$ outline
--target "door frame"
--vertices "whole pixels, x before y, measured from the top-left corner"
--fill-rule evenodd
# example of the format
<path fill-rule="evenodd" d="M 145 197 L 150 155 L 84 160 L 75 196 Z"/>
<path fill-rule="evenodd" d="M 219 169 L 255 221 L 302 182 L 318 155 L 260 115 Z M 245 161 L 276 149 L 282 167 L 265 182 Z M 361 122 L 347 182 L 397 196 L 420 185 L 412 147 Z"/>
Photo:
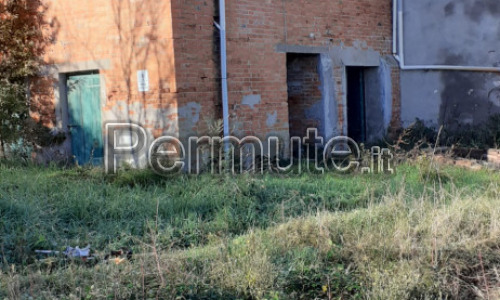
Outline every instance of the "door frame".
<path fill-rule="evenodd" d="M 101 108 L 102 108 L 106 105 L 107 94 L 106 87 L 106 78 L 102 71 L 111 70 L 113 65 L 111 59 L 102 59 L 100 60 L 94 60 L 54 64 L 41 66 L 40 75 L 52 81 L 52 88 L 55 111 L 56 122 L 54 128 L 58 132 L 63 133 L 67 135 L 68 131 L 68 107 L 66 86 L 67 74 L 83 72 L 99 71 L 100 77 L 100 83 L 101 89 L 100 93 L 101 97 Z M 60 155 L 69 158 L 72 156 L 71 149 L 71 139 L 67 139 L 60 145 L 53 148 L 58 151 Z M 101 112 L 101 119 L 103 123 L 107 122 L 104 112 L 103 108 Z"/>
<path fill-rule="evenodd" d="M 70 76 L 82 74 L 99 74 L 100 90 L 100 103 L 102 134 L 103 146 L 105 140 L 104 125 L 106 121 L 103 113 L 106 102 L 106 85 L 105 78 L 100 69 L 91 69 L 89 70 L 81 70 L 58 73 L 58 94 L 56 97 L 56 111 L 57 129 L 60 131 L 65 133 L 67 137 L 63 146 L 66 156 L 69 158 L 73 156 L 72 149 L 72 141 L 69 127 L 69 109 L 68 96 L 67 81 Z"/>
<path fill-rule="evenodd" d="M 98 70 L 88 70 L 90 71 L 85 71 L 71 72 L 60 74 L 60 81 L 64 86 L 64 98 L 65 112 L 64 116 L 65 120 L 62 124 L 66 123 L 65 127 L 67 139 L 69 144 L 69 150 L 70 156 L 74 156 L 73 149 L 73 143 L 69 121 L 70 120 L 69 111 L 69 103 L 68 94 L 69 96 L 68 87 L 68 79 L 73 76 L 86 75 L 98 75 L 99 81 L 99 109 L 101 116 L 101 140 L 103 147 L 104 152 L 105 142 L 104 122 L 103 117 L 103 99 L 106 99 L 103 96 L 102 77 L 103 79 L 102 73 Z"/>

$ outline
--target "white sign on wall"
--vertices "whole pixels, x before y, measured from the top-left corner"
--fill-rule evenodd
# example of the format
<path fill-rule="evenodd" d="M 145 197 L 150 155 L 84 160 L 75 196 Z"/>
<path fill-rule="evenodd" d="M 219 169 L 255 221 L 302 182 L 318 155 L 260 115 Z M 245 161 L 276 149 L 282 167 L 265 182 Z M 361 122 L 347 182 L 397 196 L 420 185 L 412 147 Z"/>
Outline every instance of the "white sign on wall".
<path fill-rule="evenodd" d="M 146 70 L 139 70 L 138 72 L 137 70 L 138 86 L 138 91 L 141 92 L 148 92 L 149 90 L 149 80 L 148 71 Z"/>

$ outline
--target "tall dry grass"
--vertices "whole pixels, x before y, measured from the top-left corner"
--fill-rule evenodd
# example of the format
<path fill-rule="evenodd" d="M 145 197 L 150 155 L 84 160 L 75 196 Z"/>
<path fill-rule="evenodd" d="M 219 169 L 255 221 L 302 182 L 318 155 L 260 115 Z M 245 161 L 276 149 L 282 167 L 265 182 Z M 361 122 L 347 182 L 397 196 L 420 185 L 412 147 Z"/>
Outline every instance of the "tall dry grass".
<path fill-rule="evenodd" d="M 129 173 L 110 179 L 98 174 L 78 170 L 36 169 L 0 166 L 0 214 L 1 247 L 0 299 L 343 299 L 500 299 L 500 191 L 498 174 L 488 171 L 473 172 L 456 168 L 439 168 L 426 158 L 412 165 L 400 166 L 396 176 L 347 177 L 306 175 L 298 177 L 239 177 L 235 178 L 185 177 L 152 180 L 148 173 Z M 120 264 L 102 260 L 92 264 L 58 258 L 34 259 L 31 251 L 39 247 L 59 247 L 63 241 L 72 245 L 87 241 L 97 245 L 97 256 L 102 258 L 109 249 L 125 245 L 134 247 L 134 259 Z"/>
<path fill-rule="evenodd" d="M 412 202 L 408 202 L 404 188 L 398 194 L 386 194 L 382 202 L 348 212 L 319 212 L 314 216 L 301 217 L 265 230 L 256 230 L 235 239 L 215 239 L 207 246 L 183 250 L 161 250 L 156 257 L 151 245 L 144 245 L 143 251 L 135 257 L 134 261 L 119 265 L 100 263 L 92 267 L 70 263 L 49 271 L 41 264 L 23 269 L 12 268 L 1 275 L 0 282 L 8 299 L 28 299 L 30 295 L 34 298 L 47 299 L 292 299 L 499 299 L 500 293 L 500 200 L 500 187 L 492 184 L 472 195 L 464 195 L 460 189 L 454 191 L 436 190 Z M 289 283 L 304 275 L 311 274 L 310 269 L 320 273 L 317 289 L 289 289 Z M 339 287 L 334 278 L 348 279 L 346 284 Z"/>

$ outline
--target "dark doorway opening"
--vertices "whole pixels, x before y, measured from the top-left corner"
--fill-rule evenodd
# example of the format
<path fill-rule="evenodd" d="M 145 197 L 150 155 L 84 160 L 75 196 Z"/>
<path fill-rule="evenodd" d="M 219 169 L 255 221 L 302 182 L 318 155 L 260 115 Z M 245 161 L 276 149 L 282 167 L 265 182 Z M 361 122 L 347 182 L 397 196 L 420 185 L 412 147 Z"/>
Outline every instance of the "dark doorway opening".
<path fill-rule="evenodd" d="M 366 116 L 365 71 L 366 68 L 362 67 L 346 67 L 347 87 L 347 132 L 348 136 L 358 142 L 366 142 L 366 134 L 367 130 L 366 125 Z"/>
<path fill-rule="evenodd" d="M 322 121 L 324 112 L 322 106 L 322 100 L 321 79 L 319 69 L 320 58 L 319 54 L 287 53 L 287 81 L 288 101 L 289 123 L 289 132 L 291 137 L 298 137 L 303 138 L 307 136 L 308 129 L 316 129 L 321 133 L 322 127 Z M 297 149 L 293 149 L 294 153 L 298 153 Z"/>
<path fill-rule="evenodd" d="M 320 76 L 318 71 L 319 65 L 319 55 L 315 54 L 309 54 L 287 53 L 287 76 L 288 98 L 290 136 L 305 137 L 308 128 L 320 128 L 321 122 L 321 111 L 318 106 L 322 99 L 321 84 Z"/>

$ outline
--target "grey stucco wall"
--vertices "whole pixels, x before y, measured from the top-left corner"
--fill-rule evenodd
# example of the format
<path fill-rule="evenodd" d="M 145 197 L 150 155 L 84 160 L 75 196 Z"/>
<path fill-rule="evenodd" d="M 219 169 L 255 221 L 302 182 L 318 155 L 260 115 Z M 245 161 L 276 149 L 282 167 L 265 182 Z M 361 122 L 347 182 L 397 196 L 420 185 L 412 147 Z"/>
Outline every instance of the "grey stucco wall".
<path fill-rule="evenodd" d="M 500 67 L 500 0 L 404 0 L 404 26 L 405 60 L 406 65 L 452 65 L 494 67 Z M 401 110 L 403 125 L 407 126 L 419 118 L 434 126 L 445 125 L 452 129 L 463 124 L 476 124 L 486 121 L 490 115 L 500 113 L 500 73 L 463 72 L 459 71 L 425 71 L 402 71 L 401 76 Z"/>
<path fill-rule="evenodd" d="M 404 0 L 404 16 L 405 54 L 406 64 L 411 65 L 448 64 L 474 66 L 500 66 L 500 21 L 500 0 Z"/>

